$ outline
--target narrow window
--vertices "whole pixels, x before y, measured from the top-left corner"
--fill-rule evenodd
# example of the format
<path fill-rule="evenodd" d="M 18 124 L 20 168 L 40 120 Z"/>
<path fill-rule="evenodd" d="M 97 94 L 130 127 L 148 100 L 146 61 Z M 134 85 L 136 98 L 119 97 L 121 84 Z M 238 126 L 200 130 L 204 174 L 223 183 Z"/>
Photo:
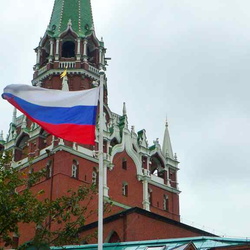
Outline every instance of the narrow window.
<path fill-rule="evenodd" d="M 123 157 L 122 164 L 122 169 L 127 170 L 127 160 L 124 158 Z"/>
<path fill-rule="evenodd" d="M 92 172 L 92 184 L 97 185 L 97 174 L 95 170 Z"/>
<path fill-rule="evenodd" d="M 169 209 L 169 202 L 168 195 L 164 195 L 163 204 L 163 209 L 166 211 L 170 210 Z"/>
<path fill-rule="evenodd" d="M 72 169 L 72 175 L 70 175 L 74 178 L 78 179 L 78 162 L 75 160 L 73 160 Z"/>
<path fill-rule="evenodd" d="M 27 187 L 30 188 L 33 186 L 34 182 L 33 178 L 31 176 L 33 175 L 34 171 L 34 170 L 33 168 L 29 169 L 28 174 L 28 176 Z"/>
<path fill-rule="evenodd" d="M 52 177 L 52 161 L 51 160 L 49 161 L 48 162 L 46 166 L 46 179 L 48 179 Z"/>
<path fill-rule="evenodd" d="M 152 189 L 149 189 L 148 192 L 148 199 L 151 206 L 152 206 Z"/>
<path fill-rule="evenodd" d="M 127 197 L 128 195 L 128 184 L 127 183 L 123 183 L 122 188 L 122 195 Z"/>
<path fill-rule="evenodd" d="M 92 184 L 97 185 L 98 185 L 99 181 L 98 176 L 98 168 L 96 167 L 94 167 L 92 173 Z"/>

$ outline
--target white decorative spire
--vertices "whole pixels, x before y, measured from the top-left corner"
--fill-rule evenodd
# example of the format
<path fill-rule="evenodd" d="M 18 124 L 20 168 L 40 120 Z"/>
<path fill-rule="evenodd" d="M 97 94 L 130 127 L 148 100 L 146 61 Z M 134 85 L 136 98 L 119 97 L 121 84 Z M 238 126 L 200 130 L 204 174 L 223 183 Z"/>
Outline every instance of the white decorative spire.
<path fill-rule="evenodd" d="M 27 127 L 27 124 L 26 117 L 24 114 L 23 117 L 21 128 L 24 129 L 28 128 Z"/>
<path fill-rule="evenodd" d="M 17 110 L 15 107 L 13 111 L 12 122 L 15 126 L 16 125 L 17 111 Z"/>
<path fill-rule="evenodd" d="M 168 127 L 168 122 L 166 121 L 165 131 L 164 136 L 162 150 L 164 156 L 169 158 L 174 159 L 173 151 L 172 148 L 169 134 Z"/>
<path fill-rule="evenodd" d="M 123 116 L 127 115 L 126 104 L 127 103 L 123 102 Z"/>

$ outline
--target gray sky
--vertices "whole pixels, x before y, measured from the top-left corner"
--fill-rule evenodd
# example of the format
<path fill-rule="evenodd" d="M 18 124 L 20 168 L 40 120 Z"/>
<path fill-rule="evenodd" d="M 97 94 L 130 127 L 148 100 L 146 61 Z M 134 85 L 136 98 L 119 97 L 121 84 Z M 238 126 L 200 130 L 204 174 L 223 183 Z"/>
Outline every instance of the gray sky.
<path fill-rule="evenodd" d="M 179 178 L 180 190 L 181 214 L 184 222 L 219 235 L 249 237 L 250 185 L 250 100 L 249 96 L 250 38 L 250 0 L 102 0 L 92 0 L 92 4 L 97 38 L 103 36 L 107 50 L 107 56 L 112 58 L 108 71 L 109 103 L 113 112 L 121 113 L 123 100 L 127 105 L 127 110 L 130 125 L 135 125 L 136 130 L 146 128 L 149 144 L 157 137 L 162 142 L 166 114 L 168 118 L 173 150 L 177 153 L 180 164 Z M 1 33 L 0 88 L 12 83 L 30 84 L 32 77 L 32 68 L 35 63 L 35 54 L 33 50 L 38 44 L 40 38 L 44 33 L 48 24 L 54 0 L 15 0 L 2 2 L 0 10 L 1 21 Z M 12 115 L 12 107 L 6 102 L 0 99 L 1 111 L 0 128 L 6 135 Z"/>

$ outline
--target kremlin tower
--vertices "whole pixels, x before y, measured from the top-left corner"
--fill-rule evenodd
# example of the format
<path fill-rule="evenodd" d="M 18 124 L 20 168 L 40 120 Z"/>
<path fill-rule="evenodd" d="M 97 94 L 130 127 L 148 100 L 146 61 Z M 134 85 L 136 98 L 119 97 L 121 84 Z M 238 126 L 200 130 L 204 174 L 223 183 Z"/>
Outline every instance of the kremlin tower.
<path fill-rule="evenodd" d="M 113 113 L 108 104 L 108 82 L 105 76 L 104 92 L 104 201 L 112 204 L 111 211 L 104 215 L 104 240 L 107 242 L 193 236 L 202 235 L 206 232 L 181 224 L 180 222 L 179 201 L 179 192 L 177 174 L 179 168 L 177 159 L 172 149 L 167 122 L 162 145 L 156 139 L 151 146 L 148 142 L 145 129 L 136 132 L 134 127 L 129 127 L 125 102 L 121 114 Z M 107 68 L 106 48 L 103 40 L 96 37 L 90 0 L 55 0 L 49 24 L 35 51 L 36 55 L 32 85 L 44 88 L 72 91 L 90 89 L 96 86 L 100 79 L 99 70 Z M 94 146 L 75 143 L 58 138 L 48 133 L 23 115 L 17 117 L 15 109 L 6 141 L 0 133 L 0 150 L 12 150 L 14 164 L 24 169 L 29 167 L 29 158 L 33 161 L 32 172 L 43 168 L 48 170 L 47 179 L 31 187 L 35 190 L 44 190 L 47 195 L 51 199 L 64 195 L 68 190 L 83 185 L 98 184 L 98 124 L 96 130 L 96 140 Z M 87 234 L 97 229 L 97 214 L 87 219 L 86 224 L 80 230 L 80 235 Z M 21 237 L 20 242 L 28 241 L 33 229 L 24 228 L 28 233 Z M 89 209 L 97 209 L 97 196 L 90 205 Z M 67 68 L 67 76 L 60 80 L 60 75 Z"/>

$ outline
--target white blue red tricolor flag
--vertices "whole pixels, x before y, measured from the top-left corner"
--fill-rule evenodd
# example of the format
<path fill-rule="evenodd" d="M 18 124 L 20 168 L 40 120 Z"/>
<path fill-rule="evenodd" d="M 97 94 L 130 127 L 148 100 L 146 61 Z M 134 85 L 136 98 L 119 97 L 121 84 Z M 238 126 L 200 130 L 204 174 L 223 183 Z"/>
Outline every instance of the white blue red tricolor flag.
<path fill-rule="evenodd" d="M 2 95 L 1 96 L 23 113 L 31 120 L 37 123 L 48 132 L 56 136 L 66 140 L 84 144 L 94 144 L 95 140 L 95 129 L 97 108 L 99 96 L 99 88 L 94 88 L 89 90 L 77 91 L 68 91 L 54 90 L 26 85 L 16 84 L 6 86 Z"/>

